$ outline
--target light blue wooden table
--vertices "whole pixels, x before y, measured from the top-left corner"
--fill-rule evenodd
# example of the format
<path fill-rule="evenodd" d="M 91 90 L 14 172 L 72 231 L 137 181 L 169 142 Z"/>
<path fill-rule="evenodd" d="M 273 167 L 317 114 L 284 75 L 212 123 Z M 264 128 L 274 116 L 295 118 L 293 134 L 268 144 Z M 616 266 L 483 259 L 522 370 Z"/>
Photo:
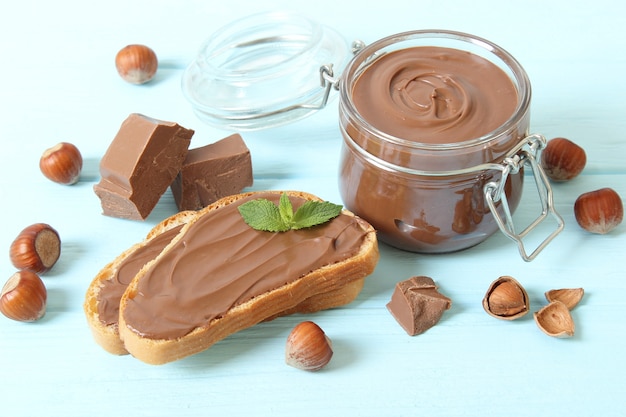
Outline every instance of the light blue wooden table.
<path fill-rule="evenodd" d="M 499 1 L 388 1 L 375 3 L 321 0 L 307 3 L 288 1 L 111 1 L 94 4 L 73 0 L 42 1 L 26 0 L 5 5 L 0 16 L 0 117 L 1 123 L 0 200 L 3 206 L 0 245 L 7 252 L 0 265 L 2 281 L 15 272 L 8 258 L 8 246 L 19 231 L 31 223 L 46 222 L 58 229 L 63 241 L 61 260 L 45 278 L 49 293 L 48 313 L 42 321 L 27 325 L 0 317 L 0 414 L 4 416 L 77 416 L 96 415 L 195 416 L 308 415 L 385 416 L 613 416 L 626 415 L 626 353 L 626 225 L 603 237 L 584 233 L 574 221 L 573 204 L 580 192 L 610 186 L 626 197 L 626 10 L 620 1 L 529 1 L 515 4 Z M 258 10 L 292 8 L 339 30 L 347 39 L 360 39 L 367 43 L 397 32 L 414 29 L 440 28 L 464 31 L 490 39 L 512 53 L 526 69 L 533 85 L 532 131 L 551 137 L 567 136 L 587 149 L 588 165 L 579 179 L 553 187 L 557 208 L 567 223 L 563 233 L 532 263 L 522 262 L 513 243 L 499 233 L 471 250 L 440 256 L 415 255 L 381 245 L 381 262 L 354 304 L 310 316 L 334 341 L 335 357 L 322 373 L 306 373 L 283 365 L 284 345 L 289 329 L 306 317 L 285 317 L 238 333 L 199 355 L 163 366 L 148 366 L 130 357 L 109 356 L 93 341 L 81 310 L 85 289 L 98 270 L 176 209 L 168 192 L 145 223 L 103 217 L 92 187 L 99 180 L 98 163 L 124 118 L 135 111 L 195 129 L 194 147 L 210 143 L 230 133 L 200 123 L 181 93 L 180 77 L 204 39 L 223 24 Z M 288 126 L 242 134 L 252 153 L 256 189 L 298 189 L 338 203 L 337 170 L 340 141 L 335 101 L 321 113 Z M 552 339 L 538 330 L 530 314 L 515 323 L 496 320 L 485 313 L 480 302 L 491 281 L 502 275 L 513 275 L 528 289 L 533 312 L 546 304 L 542 294 L 551 288 L 584 287 L 586 297 L 572 313 L 577 327 L 573 339 Z M 408 337 L 385 308 L 396 283 L 414 275 L 430 275 L 454 304 L 436 327 L 417 337 Z M 39 172 L 38 159 L 44 149 L 60 141 L 74 142 L 81 150 L 86 161 L 80 182 L 71 188 L 50 183 Z M 117 75 L 112 61 L 117 51 L 128 43 L 145 43 L 154 49 L 162 62 L 156 79 L 145 87 L 126 84 Z M 530 203 L 517 212 L 521 222 L 536 215 Z"/>

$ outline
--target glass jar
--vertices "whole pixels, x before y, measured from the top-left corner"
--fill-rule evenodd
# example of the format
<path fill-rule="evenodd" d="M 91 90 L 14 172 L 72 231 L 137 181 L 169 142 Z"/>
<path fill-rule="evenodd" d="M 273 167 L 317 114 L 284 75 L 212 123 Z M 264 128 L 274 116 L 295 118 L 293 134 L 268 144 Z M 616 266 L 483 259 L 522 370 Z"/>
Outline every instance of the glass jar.
<path fill-rule="evenodd" d="M 537 162 L 538 153 L 545 145 L 545 138 L 538 135 L 529 136 L 531 89 L 529 79 L 520 64 L 507 52 L 491 42 L 471 35 L 450 31 L 413 31 L 384 38 L 362 49 L 346 66 L 340 82 L 339 122 L 343 139 L 340 167 L 339 188 L 346 208 L 373 224 L 381 240 L 397 248 L 422 253 L 442 253 L 462 250 L 478 244 L 500 229 L 509 237 L 517 241 L 523 258 L 529 261 L 563 228 L 562 218 L 553 210 L 550 185 Z M 393 52 L 419 46 L 435 46 L 468 52 L 489 60 L 508 75 L 517 92 L 517 102 L 511 115 L 503 124 L 482 136 L 458 141 L 453 139 L 445 143 L 433 143 L 399 137 L 380 130 L 358 111 L 353 94 L 359 78 L 381 58 Z M 531 167 L 543 207 L 541 215 L 524 231 L 517 233 L 511 217 L 519 203 L 523 187 L 525 166 Z M 526 253 L 521 239 L 550 213 L 557 218 L 558 228 L 531 254 Z"/>
<path fill-rule="evenodd" d="M 336 31 L 300 15 L 288 12 L 271 12 L 248 16 L 227 24 L 209 37 L 183 75 L 182 90 L 197 116 L 209 125 L 236 131 L 266 129 L 295 121 L 322 110 L 339 89 L 339 122 L 343 138 L 339 184 L 342 198 L 346 207 L 371 223 L 378 231 L 381 240 L 399 248 L 415 252 L 434 253 L 457 251 L 478 244 L 499 229 L 517 243 L 522 259 L 531 260 L 563 229 L 563 220 L 554 210 L 550 185 L 537 160 L 546 139 L 539 135 L 529 135 L 531 85 L 522 67 L 510 54 L 487 40 L 454 31 L 414 31 L 390 36 L 367 46 L 357 41 L 350 46 Z M 517 93 L 517 103 L 509 118 L 492 131 L 471 139 L 439 144 L 416 141 L 379 129 L 360 113 L 353 101 L 353 89 L 360 76 L 381 56 L 416 46 L 439 46 L 466 51 L 488 60 L 500 68 L 511 80 Z M 541 205 L 541 214 L 525 229 L 517 231 L 511 216 L 520 202 L 524 179 L 524 167 L 532 170 Z M 550 214 L 556 219 L 557 228 L 528 255 L 522 239 Z"/>
<path fill-rule="evenodd" d="M 278 126 L 301 119 L 324 107 L 329 98 L 333 85 L 330 81 L 335 73 L 340 73 L 351 57 L 349 45 L 339 33 L 306 17 L 290 12 L 269 12 L 250 15 L 227 24 L 209 37 L 201 47 L 196 58 L 187 68 L 182 79 L 182 90 L 197 116 L 209 125 L 239 131 L 247 131 Z"/>

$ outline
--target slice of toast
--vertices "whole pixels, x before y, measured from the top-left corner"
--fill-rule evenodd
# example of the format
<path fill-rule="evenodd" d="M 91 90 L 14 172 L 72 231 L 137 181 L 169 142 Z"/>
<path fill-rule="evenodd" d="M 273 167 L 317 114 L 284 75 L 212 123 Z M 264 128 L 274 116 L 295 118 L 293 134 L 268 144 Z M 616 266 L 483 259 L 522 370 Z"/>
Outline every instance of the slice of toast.
<path fill-rule="evenodd" d="M 281 192 L 250 192 L 224 198 L 199 211 L 189 219 L 167 246 L 136 274 L 121 298 L 118 330 L 125 349 L 138 359 L 151 364 L 162 364 L 183 358 L 204 350 L 231 334 L 264 321 L 288 314 L 314 312 L 346 304 L 354 300 L 361 290 L 365 277 L 373 272 L 379 257 L 376 233 L 373 227 L 347 210 L 329 222 L 306 230 L 275 233 L 257 231 L 246 225 L 237 210 L 238 205 L 255 198 L 271 198 L 278 202 Z M 320 200 L 311 194 L 289 191 L 294 208 L 308 200 Z M 300 272 L 299 267 L 310 269 Z"/>
<path fill-rule="evenodd" d="M 130 281 L 148 261 L 154 259 L 171 240 L 184 224 L 197 214 L 193 211 L 182 211 L 164 220 L 152 228 L 143 241 L 135 244 L 123 252 L 103 268 L 99 272 L 88 287 L 83 305 L 88 324 L 97 343 L 110 353 L 119 355 L 128 354 L 120 338 L 118 330 L 119 302 Z M 120 273 L 124 274 L 121 280 Z"/>

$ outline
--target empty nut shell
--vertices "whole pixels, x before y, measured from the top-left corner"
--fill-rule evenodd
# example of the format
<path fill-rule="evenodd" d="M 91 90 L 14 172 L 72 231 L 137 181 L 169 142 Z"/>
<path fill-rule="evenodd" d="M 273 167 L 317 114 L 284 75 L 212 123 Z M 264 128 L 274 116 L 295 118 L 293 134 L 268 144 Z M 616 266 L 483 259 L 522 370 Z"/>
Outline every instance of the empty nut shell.
<path fill-rule="evenodd" d="M 575 331 L 575 325 L 569 309 L 562 301 L 552 301 L 546 306 L 534 313 L 534 319 L 539 328 L 545 333 L 550 336 L 558 338 L 568 338 L 573 336 Z"/>
<path fill-rule="evenodd" d="M 501 276 L 491 284 L 483 300 L 483 307 L 488 314 L 494 317 L 505 320 L 513 320 L 523 316 L 528 313 L 530 306 L 527 292 L 519 282 L 510 276 Z"/>
<path fill-rule="evenodd" d="M 316 324 L 310 321 L 304 321 L 299 324 L 292 330 L 287 339 L 285 360 L 287 364 L 296 368 L 309 371 L 316 371 L 321 369 L 328 364 L 332 357 L 333 353 L 330 339 L 325 334 L 323 330 Z"/>
<path fill-rule="evenodd" d="M 566 305 L 569 310 L 571 310 L 579 303 L 582 298 L 584 294 L 584 288 L 565 288 L 563 289 L 555 289 L 547 291 L 545 294 L 546 299 L 550 302 L 555 301 L 561 301 Z"/>

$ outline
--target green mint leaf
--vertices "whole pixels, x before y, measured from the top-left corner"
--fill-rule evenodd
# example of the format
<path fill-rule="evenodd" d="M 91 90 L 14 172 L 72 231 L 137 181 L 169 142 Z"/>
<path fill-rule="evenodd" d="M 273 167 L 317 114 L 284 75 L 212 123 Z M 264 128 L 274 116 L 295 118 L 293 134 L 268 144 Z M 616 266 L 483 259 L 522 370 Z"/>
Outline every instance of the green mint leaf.
<path fill-rule="evenodd" d="M 255 199 L 247 202 L 239 206 L 238 209 L 244 220 L 248 225 L 257 230 L 273 232 L 280 232 L 289 230 L 291 227 L 284 222 L 278 207 L 273 203 L 266 199 Z"/>
<path fill-rule="evenodd" d="M 308 201 L 299 208 L 293 216 L 293 223 L 291 227 L 293 229 L 299 229 L 311 227 L 317 225 L 322 224 L 338 216 L 341 212 L 342 206 L 328 202 Z"/>
<path fill-rule="evenodd" d="M 279 211 L 281 218 L 284 223 L 290 227 L 292 223 L 294 214 L 292 205 L 290 199 L 286 193 L 282 193 L 280 198 L 279 205 Z"/>
<path fill-rule="evenodd" d="M 280 198 L 278 205 L 266 199 L 260 199 L 252 200 L 240 205 L 238 209 L 244 220 L 247 224 L 256 230 L 274 232 L 283 232 L 292 229 L 296 230 L 310 227 L 322 224 L 338 216 L 341 212 L 342 206 L 328 202 L 312 201 L 307 201 L 294 212 L 291 202 L 287 194 L 283 193 Z"/>

